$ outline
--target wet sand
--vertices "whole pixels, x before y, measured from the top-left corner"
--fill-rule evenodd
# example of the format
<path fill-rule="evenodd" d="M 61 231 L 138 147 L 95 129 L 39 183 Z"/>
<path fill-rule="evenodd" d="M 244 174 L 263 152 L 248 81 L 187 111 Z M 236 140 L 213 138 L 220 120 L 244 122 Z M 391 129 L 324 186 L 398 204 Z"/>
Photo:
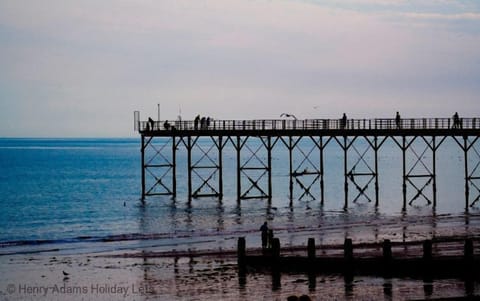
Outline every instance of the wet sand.
<path fill-rule="evenodd" d="M 270 272 L 248 268 L 245 281 L 239 281 L 235 249 L 237 236 L 245 236 L 247 241 L 247 252 L 259 252 L 259 232 L 247 232 L 236 235 L 220 233 L 216 236 L 208 237 L 205 244 L 187 245 L 173 247 L 155 246 L 157 241 L 139 241 L 144 247 L 135 246 L 129 249 L 75 254 L 71 251 L 66 251 L 13 254 L 0 256 L 0 300 L 199 300 L 286 300 L 288 296 L 307 294 L 314 300 L 391 300 L 446 298 L 480 294 L 480 284 L 467 282 L 460 279 L 438 279 L 430 280 L 403 278 L 357 277 L 346 279 L 341 275 L 318 274 L 313 279 L 305 274 L 282 273 L 279 279 L 275 279 Z M 442 248 L 434 249 L 434 254 L 461 254 L 462 239 L 469 237 L 475 239 L 475 254 L 479 253 L 480 221 L 477 215 L 445 215 L 432 217 L 380 217 L 367 223 L 355 219 L 342 222 L 324 222 L 321 227 L 308 227 L 293 229 L 287 227 L 274 229 L 276 236 L 280 238 L 284 255 L 301 254 L 309 236 L 316 239 L 318 256 L 335 254 L 347 236 L 353 239 L 356 254 L 381 252 L 379 242 L 389 238 L 394 244 L 407 243 L 407 248 L 394 246 L 394 254 L 416 256 L 422 251 L 417 243 L 427 238 L 445 242 Z M 108 245 L 117 242 L 103 242 Z"/>

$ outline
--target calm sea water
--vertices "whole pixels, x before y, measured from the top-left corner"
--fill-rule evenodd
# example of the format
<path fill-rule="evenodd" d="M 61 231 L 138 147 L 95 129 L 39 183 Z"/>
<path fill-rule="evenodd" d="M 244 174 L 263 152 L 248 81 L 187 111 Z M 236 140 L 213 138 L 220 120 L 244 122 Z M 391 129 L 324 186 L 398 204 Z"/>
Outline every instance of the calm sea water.
<path fill-rule="evenodd" d="M 315 229 L 322 223 L 341 224 L 346 220 L 359 222 L 372 215 L 387 217 L 401 216 L 402 203 L 401 151 L 390 139 L 383 145 L 379 155 L 380 185 L 380 205 L 377 210 L 367 199 L 360 198 L 357 203 L 351 203 L 348 212 L 342 210 L 344 200 L 343 181 L 343 152 L 334 140 L 325 150 L 325 206 L 320 206 L 318 199 L 305 198 L 293 201 L 290 207 L 288 192 L 288 153 L 280 141 L 275 147 L 273 159 L 273 198 L 271 204 L 264 200 L 236 201 L 236 152 L 229 143 L 224 150 L 224 187 L 225 196 L 223 202 L 210 198 L 194 200 L 189 206 L 186 196 L 187 187 L 186 174 L 186 154 L 181 146 L 178 155 L 178 199 L 174 202 L 168 197 L 151 197 L 143 204 L 139 201 L 141 190 L 140 139 L 0 139 L 0 242 L 4 250 L 9 246 L 42 246 L 46 243 L 67 246 L 77 242 L 76 248 L 83 243 L 113 241 L 144 241 L 155 237 L 157 245 L 165 244 L 165 248 L 174 248 L 183 243 L 187 245 L 196 241 L 207 242 L 211 236 L 255 232 L 265 219 L 278 229 Z M 464 212 L 463 154 L 453 141 L 447 140 L 437 152 L 438 206 L 434 211 L 420 198 L 407 208 L 408 215 L 454 214 Z M 319 157 L 314 155 L 306 162 L 298 151 L 293 161 L 303 170 L 318 163 Z M 358 150 L 351 150 L 353 155 L 363 153 L 367 143 L 361 141 L 356 143 Z M 419 146 L 416 154 L 427 160 L 432 156 L 430 152 L 422 153 L 423 149 Z M 304 155 L 311 151 L 312 143 L 302 142 Z M 248 146 L 254 153 L 258 147 L 259 142 L 252 141 Z M 312 194 L 319 198 L 319 189 L 316 183 L 312 189 Z M 209 141 L 200 140 L 198 144 L 208 149 Z M 355 196 L 355 188 L 350 184 L 350 198 Z M 373 198 L 373 181 L 369 186 L 369 194 Z M 414 166 L 415 158 L 411 154 L 410 165 Z M 89 243 L 86 250 L 99 246 Z M 261 151 L 256 154 L 263 160 L 265 156 Z M 367 153 L 365 160 L 371 160 L 372 154 Z M 296 183 L 295 192 L 298 198 L 299 187 Z M 351 156 L 351 165 L 358 160 Z M 365 168 L 360 161 L 357 169 Z M 195 156 L 201 156 L 202 152 L 198 151 Z M 418 163 L 415 168 L 423 167 Z M 432 192 L 430 187 L 425 193 Z"/>

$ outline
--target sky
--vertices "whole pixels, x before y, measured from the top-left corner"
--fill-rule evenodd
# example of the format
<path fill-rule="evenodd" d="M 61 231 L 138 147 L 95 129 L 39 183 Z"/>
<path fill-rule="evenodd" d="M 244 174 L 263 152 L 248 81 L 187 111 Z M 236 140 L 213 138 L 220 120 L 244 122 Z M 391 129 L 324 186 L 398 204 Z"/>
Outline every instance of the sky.
<path fill-rule="evenodd" d="M 159 103 L 161 119 L 192 119 L 198 114 L 218 119 L 278 119 L 281 113 L 295 114 L 298 118 L 339 118 L 344 111 L 350 118 L 393 118 L 397 110 L 404 118 L 427 117 L 451 117 L 456 110 L 463 117 L 480 117 L 480 0 L 344 0 L 340 1 L 322 0 L 101 0 L 66 1 L 62 0 L 0 0 L 0 137 L 136 137 L 133 127 L 133 112 L 139 109 L 142 121 L 150 117 L 156 118 Z"/>

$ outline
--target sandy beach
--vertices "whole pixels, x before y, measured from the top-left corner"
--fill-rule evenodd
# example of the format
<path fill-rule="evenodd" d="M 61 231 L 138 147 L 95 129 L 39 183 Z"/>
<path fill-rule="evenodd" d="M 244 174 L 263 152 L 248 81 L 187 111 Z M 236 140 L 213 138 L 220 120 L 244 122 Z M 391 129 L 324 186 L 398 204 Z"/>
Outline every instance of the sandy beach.
<path fill-rule="evenodd" d="M 480 294 L 478 283 L 467 283 L 460 279 L 437 279 L 426 281 L 419 279 L 356 276 L 352 279 L 346 279 L 341 275 L 317 274 L 313 281 L 305 274 L 281 273 L 280 285 L 276 285 L 269 271 L 248 268 L 245 282 L 239 281 L 235 245 L 238 236 L 220 234 L 208 238 L 208 242 L 191 248 L 186 245 L 173 248 L 156 247 L 157 240 L 136 242 L 145 245 L 124 249 L 87 253 L 64 250 L 13 254 L 0 256 L 0 296 L 2 300 L 202 300 L 286 300 L 288 296 L 307 294 L 314 300 L 354 300 L 391 299 L 395 300 L 445 298 Z M 372 219 L 371 223 L 346 222 L 342 224 L 326 224 L 320 229 L 276 229 L 276 237 L 280 238 L 284 255 L 301 255 L 309 237 L 316 238 L 318 257 L 340 253 L 344 237 L 351 237 L 356 245 L 355 254 L 381 252 L 380 242 L 384 239 L 391 239 L 393 243 L 407 243 L 407 247 L 394 247 L 394 256 L 418 256 L 422 250 L 417 243 L 427 238 L 445 242 L 442 248 L 434 248 L 434 255 L 462 254 L 462 239 L 469 237 L 474 239 L 476 253 L 479 245 L 475 233 L 479 233 L 480 221 L 477 216 L 446 215 L 433 217 L 407 217 Z M 247 238 L 247 253 L 259 252 L 259 236 L 257 232 L 238 234 Z M 121 244 L 112 240 L 103 244 Z M 218 249 L 219 241 L 223 241 L 223 249 Z"/>

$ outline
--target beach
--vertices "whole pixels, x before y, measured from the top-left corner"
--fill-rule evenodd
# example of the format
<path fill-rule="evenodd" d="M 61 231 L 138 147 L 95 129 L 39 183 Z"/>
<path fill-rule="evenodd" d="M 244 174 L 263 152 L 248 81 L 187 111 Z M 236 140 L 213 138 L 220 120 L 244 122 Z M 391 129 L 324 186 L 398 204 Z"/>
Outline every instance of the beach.
<path fill-rule="evenodd" d="M 239 279 L 235 244 L 237 236 L 219 234 L 210 236 L 204 243 L 195 246 L 168 248 L 158 245 L 163 239 L 153 238 L 140 241 L 113 241 L 101 243 L 116 245 L 117 251 L 104 251 L 92 253 L 77 253 L 73 250 L 63 250 L 0 256 L 0 289 L 3 300 L 184 300 L 286 300 L 288 296 L 308 294 L 313 300 L 357 300 L 390 299 L 394 300 L 443 298 L 476 295 L 480 292 L 478 283 L 466 283 L 461 279 L 436 279 L 428 280 L 409 278 L 388 278 L 365 276 L 356 276 L 347 281 L 343 275 L 317 273 L 313 283 L 306 273 L 281 273 L 279 287 L 274 280 L 270 271 L 249 267 L 244 282 Z M 360 225 L 356 223 L 337 225 L 325 225 L 324 229 L 305 229 L 294 232 L 285 228 L 274 231 L 284 247 L 282 255 L 302 255 L 308 236 L 317 239 L 317 256 L 326 256 L 341 252 L 341 243 L 345 237 L 350 237 L 358 247 L 354 250 L 354 254 L 376 253 L 381 255 L 381 240 L 390 238 L 393 243 L 407 242 L 406 248 L 393 248 L 394 256 L 420 256 L 421 248 L 420 242 L 427 238 L 444 243 L 448 247 L 434 248 L 434 256 L 449 254 L 462 255 L 462 240 L 479 232 L 480 223 L 477 216 L 471 216 L 467 222 L 464 216 L 442 216 L 434 218 L 410 218 L 405 220 L 373 219 L 370 225 Z M 243 233 L 247 241 L 247 253 L 259 253 L 259 232 Z M 224 241 L 225 248 L 218 249 L 220 239 Z M 478 250 L 479 242 L 475 240 L 475 249 Z"/>

